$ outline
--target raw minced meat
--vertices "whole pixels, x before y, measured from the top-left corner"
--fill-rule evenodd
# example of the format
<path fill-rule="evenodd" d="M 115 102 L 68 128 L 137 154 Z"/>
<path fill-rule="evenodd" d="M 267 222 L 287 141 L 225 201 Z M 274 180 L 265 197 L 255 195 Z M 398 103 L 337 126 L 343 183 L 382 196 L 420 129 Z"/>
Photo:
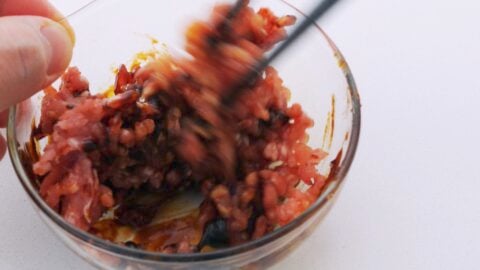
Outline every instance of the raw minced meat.
<path fill-rule="evenodd" d="M 288 105 L 290 93 L 274 68 L 270 67 L 227 108 L 222 104 L 222 100 L 243 75 L 275 44 L 286 37 L 285 27 L 294 24 L 295 18 L 291 16 L 277 17 L 267 9 L 261 9 L 257 12 L 246 6 L 226 24 L 224 22 L 229 5 L 216 6 L 209 21 L 193 23 L 186 32 L 186 50 L 192 57 L 187 59 L 177 59 L 164 55 L 142 65 L 136 65 L 129 70 L 123 65 L 118 71 L 113 96 L 90 94 L 88 82 L 77 68 L 70 68 L 63 76 L 59 91 L 49 87 L 45 92 L 37 137 L 49 136 L 50 140 L 39 160 L 33 167 L 34 172 L 40 179 L 40 194 L 51 207 L 57 211 L 70 223 L 83 230 L 94 232 L 99 230 L 100 217 L 115 206 L 113 223 L 134 228 L 145 228 L 151 221 L 158 207 L 170 194 L 184 190 L 197 190 L 203 194 L 204 200 L 196 214 L 189 217 L 192 221 L 180 220 L 148 230 L 164 238 L 156 244 L 141 242 L 129 243 L 147 249 L 167 253 L 200 251 L 202 245 L 215 245 L 204 236 L 212 234 L 223 235 L 224 245 L 233 245 L 256 239 L 293 220 L 316 200 L 326 180 L 317 172 L 316 166 L 326 155 L 323 151 L 309 147 L 307 131 L 314 124 L 298 104 Z M 146 205 L 130 204 L 130 197 L 143 193 L 155 194 L 156 199 Z M 300 182 L 309 189 L 299 189 Z"/>

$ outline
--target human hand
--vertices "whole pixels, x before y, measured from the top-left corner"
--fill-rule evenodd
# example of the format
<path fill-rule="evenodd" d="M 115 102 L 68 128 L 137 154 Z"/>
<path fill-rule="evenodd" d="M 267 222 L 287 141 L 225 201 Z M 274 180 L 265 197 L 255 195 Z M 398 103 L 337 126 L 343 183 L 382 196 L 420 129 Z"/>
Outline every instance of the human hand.
<path fill-rule="evenodd" d="M 46 0 L 0 0 L 0 128 L 6 127 L 8 107 L 28 98 L 36 92 L 49 85 L 59 77 L 67 67 L 71 59 L 74 42 L 74 34 L 72 29 L 65 20 L 60 23 L 54 22 L 60 20 L 64 17 Z M 6 149 L 5 139 L 0 134 L 0 160 L 4 156 Z"/>

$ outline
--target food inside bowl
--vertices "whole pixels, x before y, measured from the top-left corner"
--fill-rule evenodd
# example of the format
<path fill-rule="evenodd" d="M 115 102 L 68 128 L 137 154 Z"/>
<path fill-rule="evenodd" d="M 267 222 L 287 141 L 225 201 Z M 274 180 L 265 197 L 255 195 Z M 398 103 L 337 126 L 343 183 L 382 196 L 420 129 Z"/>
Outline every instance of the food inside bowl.
<path fill-rule="evenodd" d="M 303 111 L 299 104 L 288 105 L 290 94 L 274 67 L 269 67 L 227 108 L 222 101 L 241 77 L 277 43 L 286 37 L 286 27 L 293 25 L 296 19 L 292 16 L 277 17 L 266 7 L 256 11 L 245 5 L 234 18 L 226 16 L 232 6 L 219 4 L 214 10 L 208 22 L 195 22 L 187 29 L 185 49 L 191 57 L 175 58 L 166 54 L 158 55 L 145 63 L 134 63 L 130 69 L 123 65 L 117 71 L 115 84 L 111 93 L 91 95 L 89 83 L 74 66 L 65 73 L 58 91 L 52 87 L 46 89 L 42 104 L 41 120 L 34 134 L 36 139 L 48 138 L 48 143 L 32 168 L 39 181 L 39 192 L 49 206 L 58 212 L 70 224 L 110 241 L 132 247 L 165 253 L 207 252 L 214 249 L 236 245 L 259 238 L 294 219 L 315 202 L 327 180 L 315 168 L 326 155 L 324 151 L 309 146 L 306 130 L 313 126 L 313 122 Z M 187 201 L 187 204 L 178 204 L 179 200 Z"/>

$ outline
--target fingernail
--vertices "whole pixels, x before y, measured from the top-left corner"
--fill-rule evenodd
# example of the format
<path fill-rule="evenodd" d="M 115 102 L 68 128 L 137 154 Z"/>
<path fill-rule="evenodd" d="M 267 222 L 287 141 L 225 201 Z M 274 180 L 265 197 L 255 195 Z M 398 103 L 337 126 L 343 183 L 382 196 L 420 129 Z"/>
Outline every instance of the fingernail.
<path fill-rule="evenodd" d="M 41 32 L 48 42 L 50 46 L 50 55 L 49 64 L 47 72 L 47 76 L 53 76 L 62 73 L 67 67 L 71 59 L 72 52 L 73 48 L 73 41 L 70 36 L 67 30 L 62 26 L 56 23 L 48 23 L 41 28 Z"/>
<path fill-rule="evenodd" d="M 72 42 L 72 44 L 75 44 L 76 42 L 76 38 L 75 33 L 72 27 L 69 23 L 67 19 L 60 13 L 57 13 L 54 18 L 57 22 L 63 26 L 68 33 L 70 38 Z"/>
<path fill-rule="evenodd" d="M 73 45 L 75 45 L 76 41 L 76 38 L 75 33 L 73 29 L 69 23 L 66 18 L 59 20 L 58 23 L 59 23 L 63 26 L 68 33 Z"/>
<path fill-rule="evenodd" d="M 52 5 L 50 5 L 52 15 L 51 16 L 52 19 L 62 25 L 68 33 L 71 39 L 73 44 L 75 44 L 76 40 L 75 33 L 72 27 L 69 23 L 66 17 Z"/>

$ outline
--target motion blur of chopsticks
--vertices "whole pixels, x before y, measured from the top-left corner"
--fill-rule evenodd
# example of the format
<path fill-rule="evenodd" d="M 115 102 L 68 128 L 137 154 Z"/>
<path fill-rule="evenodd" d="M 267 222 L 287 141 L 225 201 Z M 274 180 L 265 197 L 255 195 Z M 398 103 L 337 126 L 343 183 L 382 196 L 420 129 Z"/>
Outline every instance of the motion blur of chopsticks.
<path fill-rule="evenodd" d="M 311 26 L 331 9 L 336 4 L 341 0 L 320 0 L 315 7 L 306 17 L 292 32 L 285 41 L 280 44 L 267 58 L 265 58 L 252 67 L 251 71 L 239 80 L 237 85 L 234 86 L 223 99 L 222 103 L 227 106 L 232 104 L 245 88 L 248 85 L 260 75 L 264 69 L 268 67 L 271 63 L 289 47 Z M 242 7 L 248 3 L 248 0 L 237 0 L 235 4 L 227 15 L 222 25 L 226 25 L 240 11 Z"/>

